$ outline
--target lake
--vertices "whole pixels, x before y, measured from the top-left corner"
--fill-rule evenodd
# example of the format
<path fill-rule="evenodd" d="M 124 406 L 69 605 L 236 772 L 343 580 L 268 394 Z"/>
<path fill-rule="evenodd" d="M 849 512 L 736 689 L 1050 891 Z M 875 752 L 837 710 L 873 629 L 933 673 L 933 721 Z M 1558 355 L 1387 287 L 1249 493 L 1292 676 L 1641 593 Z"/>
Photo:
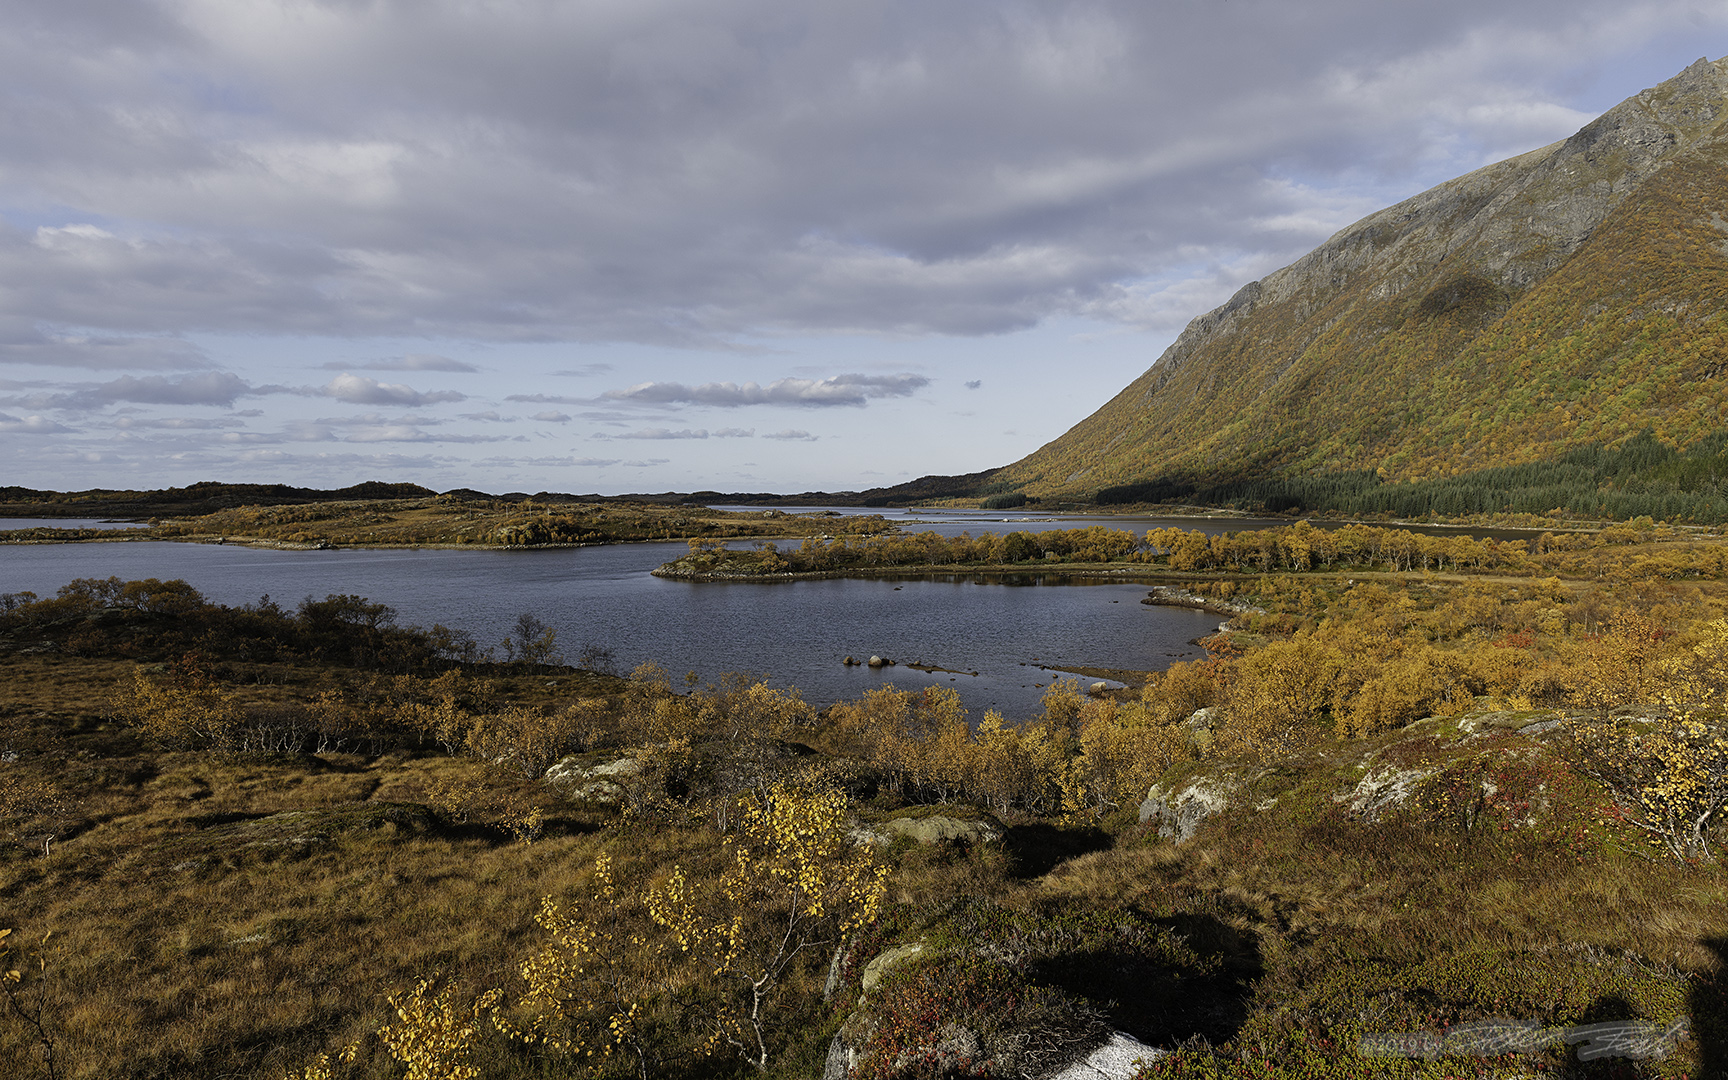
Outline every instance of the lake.
<path fill-rule="evenodd" d="M 1031 716 L 1054 673 L 1041 665 L 1151 670 L 1203 655 L 1191 642 L 1217 628 L 1219 616 L 1141 604 L 1146 586 L 1037 572 L 1000 579 L 965 574 L 913 575 L 900 579 L 693 583 L 658 580 L 648 572 L 689 549 L 682 541 L 565 549 L 514 551 L 448 549 L 285 551 L 230 545 L 140 542 L 0 546 L 0 592 L 32 591 L 47 597 L 75 577 L 184 578 L 212 600 L 235 606 L 269 595 L 289 608 L 305 597 L 347 593 L 392 606 L 405 624 L 442 624 L 471 633 L 483 646 L 501 641 L 519 613 L 529 612 L 557 630 L 560 647 L 571 661 L 587 642 L 613 649 L 622 669 L 653 660 L 678 678 L 692 670 L 708 683 L 733 670 L 769 674 L 776 686 L 796 685 L 817 706 L 855 697 L 876 686 L 954 686 L 975 715 L 996 707 L 1012 720 Z M 1101 526 L 1144 532 L 1157 526 L 1196 529 L 1213 534 L 1289 525 L 1289 519 L 1024 514 L 1017 511 L 908 511 L 810 507 L 794 511 L 834 510 L 843 515 L 879 513 L 912 533 L 930 529 L 944 535 Z M 864 660 L 873 654 L 954 669 L 967 675 L 841 666 L 844 655 Z M 1420 531 L 1524 540 L 1535 531 L 1430 527 Z M 1 520 L 15 529 L 66 522 Z"/>
<path fill-rule="evenodd" d="M 813 704 L 824 705 L 890 683 L 907 690 L 936 685 L 956 687 L 975 718 L 994 707 L 1013 720 L 1032 716 L 1052 673 L 1041 664 L 1154 670 L 1203 653 L 1189 642 L 1217 628 L 1218 615 L 1139 604 L 1148 587 L 1124 582 L 1083 583 L 1048 573 L 1017 575 L 1003 582 L 961 574 L 893 581 L 832 579 L 770 583 L 685 583 L 654 578 L 648 571 L 689 549 L 681 541 L 565 549 L 510 551 L 461 549 L 284 551 L 229 545 L 146 542 L 29 545 L 0 547 L 0 592 L 32 591 L 47 597 L 75 577 L 183 578 L 214 601 L 236 606 L 268 595 L 288 608 L 307 596 L 350 593 L 395 607 L 402 623 L 428 626 L 435 622 L 470 632 L 482 645 L 501 641 L 519 613 L 530 612 L 557 630 L 560 647 L 572 661 L 587 641 L 612 648 L 622 668 L 653 660 L 679 678 L 692 669 L 707 683 L 735 670 L 770 674 L 776 686 L 797 685 Z M 978 675 L 841 666 L 846 654 L 864 661 L 873 653 L 903 661 L 920 661 Z"/>

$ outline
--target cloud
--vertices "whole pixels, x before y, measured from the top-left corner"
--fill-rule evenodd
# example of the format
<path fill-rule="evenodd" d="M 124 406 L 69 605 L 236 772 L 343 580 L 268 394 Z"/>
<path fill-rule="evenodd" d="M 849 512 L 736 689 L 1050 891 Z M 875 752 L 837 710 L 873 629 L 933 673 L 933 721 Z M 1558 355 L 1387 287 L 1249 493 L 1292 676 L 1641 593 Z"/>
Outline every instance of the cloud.
<path fill-rule="evenodd" d="M 256 387 L 229 372 L 207 372 L 178 377 L 158 376 L 123 376 L 111 381 L 61 393 L 35 394 L 18 399 L 36 407 L 70 410 L 90 410 L 121 402 L 175 405 L 230 405 L 241 396 L 281 392 L 281 387 Z"/>
<path fill-rule="evenodd" d="M 688 429 L 672 430 L 664 428 L 651 428 L 618 435 L 601 435 L 595 437 L 606 438 L 652 440 L 705 440 L 711 438 L 754 438 L 754 429 L 727 428 L 711 430 L 703 429 Z"/>
<path fill-rule="evenodd" d="M 819 437 L 806 431 L 795 429 L 788 429 L 762 436 L 767 439 L 786 441 L 802 441 L 811 442 L 818 441 Z"/>
<path fill-rule="evenodd" d="M 942 5 L 896 0 L 863 7 L 792 2 L 477 5 L 456 0 L 406 4 L 245 5 L 242 19 L 225 4 L 98 5 L 29 1 L 0 44 L 8 92 L 0 205 L 10 208 L 0 229 L 0 319 L 30 319 L 125 345 L 64 344 L 64 362 L 96 366 L 171 366 L 197 357 L 164 339 L 203 333 L 722 345 L 785 334 L 995 334 L 1090 310 L 1108 318 L 1110 291 L 1261 253 L 1286 262 L 1347 222 L 1348 209 L 1266 181 L 1282 176 L 1360 191 L 1376 206 L 1491 159 L 1566 136 L 1590 113 L 1677 69 L 1653 70 L 1644 56 L 1699 51 L 1728 31 L 1728 9 L 1687 0 L 1461 0 L 1443 5 L 1317 0 L 1294 8 L 1265 0 L 1179 4 Z"/>
<path fill-rule="evenodd" d="M 515 394 L 506 396 L 504 400 L 514 402 L 536 404 L 582 405 L 587 404 L 592 404 L 592 399 L 578 398 L 563 396 L 536 394 Z"/>
<path fill-rule="evenodd" d="M 396 442 L 414 442 L 468 444 L 507 441 L 511 436 L 460 435 L 449 433 L 428 433 L 413 425 L 395 424 L 394 425 L 370 426 L 352 429 L 345 441 L 355 443 Z"/>
<path fill-rule="evenodd" d="M 971 390 L 976 390 L 980 388 L 982 384 L 982 380 L 969 380 L 964 383 L 965 388 Z"/>
<path fill-rule="evenodd" d="M 310 421 L 297 421 L 286 424 L 278 436 L 249 435 L 242 438 L 252 441 L 279 441 L 371 443 L 392 442 L 464 444 L 492 443 L 511 440 L 514 436 L 505 434 L 495 435 L 462 434 L 450 432 L 428 432 L 423 428 L 439 426 L 440 421 L 419 417 L 387 418 L 378 414 L 367 414 L 355 417 L 322 418 Z"/>
<path fill-rule="evenodd" d="M 869 376 L 857 374 L 844 374 L 821 380 L 783 378 L 763 386 L 757 383 L 708 383 L 693 387 L 678 382 L 645 382 L 624 390 L 607 392 L 604 396 L 614 400 L 656 404 L 694 404 L 722 407 L 736 407 L 750 405 L 781 405 L 815 407 L 838 406 L 862 406 L 870 399 L 908 396 L 929 384 L 929 379 L 920 375 Z"/>
<path fill-rule="evenodd" d="M 608 437 L 620 439 L 657 440 L 705 440 L 709 438 L 709 432 L 704 429 L 685 429 L 675 431 L 663 428 L 653 428 Z"/>
<path fill-rule="evenodd" d="M 33 415 L 21 418 L 0 413 L 0 433 L 33 434 L 54 434 L 71 432 L 72 429 L 37 415 Z"/>
<path fill-rule="evenodd" d="M 211 360 L 200 347 L 179 337 L 169 336 L 144 337 L 45 329 L 26 319 L 7 319 L 0 315 L 0 363 L 100 370 L 129 369 L 189 369 L 211 367 Z"/>
<path fill-rule="evenodd" d="M 560 424 L 569 422 L 572 417 L 564 413 L 556 411 L 543 411 L 531 415 L 530 419 L 537 421 Z"/>
<path fill-rule="evenodd" d="M 568 377 L 590 377 L 596 375 L 608 373 L 615 369 L 613 364 L 601 362 L 587 364 L 576 368 L 556 370 L 550 373 L 555 376 Z"/>
<path fill-rule="evenodd" d="M 381 404 L 414 406 L 466 400 L 466 395 L 453 391 L 419 392 L 405 385 L 382 383 L 365 376 L 358 376 L 345 372 L 334 379 L 320 390 L 322 395 L 353 404 Z"/>
<path fill-rule="evenodd" d="M 243 426 L 243 420 L 228 416 L 211 418 L 122 416 L 113 420 L 109 426 L 123 430 L 155 430 L 188 431 L 218 430 Z"/>
<path fill-rule="evenodd" d="M 383 359 L 367 363 L 354 364 L 343 361 L 335 361 L 321 365 L 322 369 L 343 371 L 352 369 L 386 371 L 431 371 L 461 373 L 478 373 L 481 369 L 469 363 L 434 354 L 408 354 L 403 356 Z"/>

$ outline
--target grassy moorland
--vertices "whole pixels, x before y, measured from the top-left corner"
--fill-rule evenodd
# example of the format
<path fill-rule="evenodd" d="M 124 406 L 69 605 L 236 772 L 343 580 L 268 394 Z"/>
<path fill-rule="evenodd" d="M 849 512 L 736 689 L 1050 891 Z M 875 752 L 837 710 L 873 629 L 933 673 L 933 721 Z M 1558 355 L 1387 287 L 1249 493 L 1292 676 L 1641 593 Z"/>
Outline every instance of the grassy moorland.
<path fill-rule="evenodd" d="M 0 927 L 8 927 L 0 1055 L 26 1077 L 816 1076 L 838 1034 L 858 1077 L 1042 1076 L 1118 1029 L 1175 1052 L 1147 1070 L 1159 1077 L 1718 1076 L 1728 1062 L 1728 883 L 1720 809 L 1728 793 L 1728 598 L 1719 545 L 1638 527 L 1523 545 L 1428 548 L 1431 539 L 1376 529 L 1331 546 L 1300 528 L 1214 540 L 1170 529 L 1121 565 L 1178 577 L 1189 592 L 1244 608 L 1233 632 L 1208 640 L 1209 658 L 1154 674 L 1140 692 L 1091 697 L 1056 690 L 1035 717 L 968 716 L 952 693 L 885 690 L 819 712 L 752 677 L 695 687 L 646 665 L 625 677 L 564 665 L 554 640 L 526 622 L 507 662 L 483 659 L 457 633 L 399 627 L 387 607 L 355 597 L 224 609 L 175 582 L 76 581 L 55 597 L 0 602 L 0 820 Z M 1657 1056 L 1580 1061 L 1561 1036 L 1612 1021 L 1663 1032 L 1684 1019 L 1691 1035 L 1644 1046 Z M 1460 1025 L 1530 1023 L 1524 1049 L 1466 1047 Z M 1363 1039 L 1400 1033 L 1434 1040 L 1436 1057 L 1362 1057 Z M 911 944 L 887 971 L 870 961 Z"/>
<path fill-rule="evenodd" d="M 835 514 L 790 515 L 775 509 L 740 512 L 717 511 L 700 506 L 607 500 L 584 502 L 563 498 L 550 502 L 451 493 L 413 498 L 338 500 L 292 503 L 253 503 L 175 517 L 154 517 L 132 529 L 99 529 L 44 527 L 0 532 L 0 544 L 147 539 L 318 547 L 408 547 L 438 545 L 512 547 L 569 545 L 694 538 L 800 537 L 818 533 L 864 535 L 892 528 L 879 517 L 845 517 Z"/>

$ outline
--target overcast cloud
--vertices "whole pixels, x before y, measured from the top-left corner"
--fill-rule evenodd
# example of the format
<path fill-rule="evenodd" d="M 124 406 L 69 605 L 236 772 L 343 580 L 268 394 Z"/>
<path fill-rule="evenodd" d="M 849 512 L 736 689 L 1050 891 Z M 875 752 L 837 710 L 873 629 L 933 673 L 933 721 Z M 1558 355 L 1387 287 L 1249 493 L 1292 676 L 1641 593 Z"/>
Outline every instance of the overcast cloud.
<path fill-rule="evenodd" d="M 13 0 L 0 41 L 0 361 L 45 386 L 5 401 L 35 415 L 0 418 L 0 436 L 30 435 L 34 484 L 90 487 L 118 463 L 244 478 L 371 479 L 559 488 L 558 469 L 654 468 L 658 487 L 724 486 L 727 474 L 787 487 L 842 486 L 846 446 L 877 445 L 885 474 L 966 471 L 1012 460 L 1074 422 L 1144 367 L 1185 322 L 1358 217 L 1444 178 L 1563 137 L 1618 100 L 1728 46 L 1728 5 L 1719 0 L 1199 0 L 1024 3 L 896 0 L 818 6 L 786 0 L 472 3 L 467 0 Z M 688 416 L 649 430 L 716 432 L 709 410 L 767 429 L 785 409 L 830 406 L 820 432 L 781 431 L 783 459 L 757 469 L 666 434 L 671 462 L 581 458 L 572 448 L 518 457 L 225 456 L 217 434 L 182 428 L 173 454 L 108 445 L 75 415 L 120 405 L 225 407 L 264 394 L 269 417 L 221 436 L 234 442 L 319 422 L 296 412 L 316 396 L 365 408 L 530 403 Z M 567 444 L 594 434 L 582 419 L 545 411 L 521 420 L 523 437 L 553 424 Z M 588 396 L 548 393 L 549 378 L 603 378 Z M 425 424 L 374 427 L 374 440 L 431 438 Z M 81 384 L 72 371 L 166 372 Z M 413 386 L 368 378 L 359 371 L 420 373 Z"/>
<path fill-rule="evenodd" d="M 646 382 L 624 390 L 608 392 L 605 396 L 614 400 L 660 404 L 686 403 L 732 408 L 748 405 L 837 406 L 861 406 L 872 398 L 905 397 L 929 384 L 929 378 L 916 375 L 875 376 L 844 374 L 821 380 L 784 378 L 763 386 L 756 383 L 708 383 L 693 387 L 674 382 Z"/>
<path fill-rule="evenodd" d="M 383 383 L 368 377 L 343 373 L 320 390 L 324 395 L 354 404 L 383 404 L 414 406 L 466 400 L 466 395 L 453 391 L 420 392 L 406 385 Z"/>

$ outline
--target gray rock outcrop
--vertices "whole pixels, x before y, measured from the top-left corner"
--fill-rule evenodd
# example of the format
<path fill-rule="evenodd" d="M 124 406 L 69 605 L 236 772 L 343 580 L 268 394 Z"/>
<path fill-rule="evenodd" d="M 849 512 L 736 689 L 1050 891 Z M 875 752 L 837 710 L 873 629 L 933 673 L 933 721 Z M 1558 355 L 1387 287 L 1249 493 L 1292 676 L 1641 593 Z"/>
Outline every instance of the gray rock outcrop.
<path fill-rule="evenodd" d="M 1139 821 L 1156 826 L 1159 836 L 1181 843 L 1191 839 L 1206 819 L 1228 809 L 1236 785 L 1222 778 L 1200 777 L 1167 788 L 1154 784 L 1139 810 Z"/>
<path fill-rule="evenodd" d="M 617 803 L 624 795 L 623 780 L 640 775 L 642 771 L 641 763 L 634 757 L 625 757 L 584 767 L 579 757 L 566 757 L 549 768 L 542 778 L 544 782 L 559 787 L 569 799 L 610 805 Z"/>

